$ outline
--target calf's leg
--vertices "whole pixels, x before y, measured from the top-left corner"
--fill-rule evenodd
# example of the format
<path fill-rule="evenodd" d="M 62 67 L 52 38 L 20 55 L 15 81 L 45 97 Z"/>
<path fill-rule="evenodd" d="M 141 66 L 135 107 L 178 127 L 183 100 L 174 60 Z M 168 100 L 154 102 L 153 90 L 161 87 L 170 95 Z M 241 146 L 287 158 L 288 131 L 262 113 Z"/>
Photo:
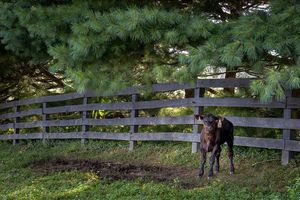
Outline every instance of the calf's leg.
<path fill-rule="evenodd" d="M 199 177 L 202 177 L 204 173 L 204 168 L 206 161 L 206 151 L 203 149 L 201 149 L 201 155 L 200 164 Z"/>
<path fill-rule="evenodd" d="M 233 141 L 231 142 L 227 142 L 228 144 L 228 155 L 230 162 L 230 174 L 233 174 L 234 172 L 234 167 L 233 158 L 234 154 L 233 149 Z"/>
<path fill-rule="evenodd" d="M 221 149 L 222 151 L 221 146 L 216 153 L 216 160 L 215 171 L 218 172 L 219 172 L 219 163 L 221 151 Z"/>
<path fill-rule="evenodd" d="M 210 163 L 208 178 L 212 177 L 213 175 L 213 168 L 216 156 L 217 150 L 218 152 L 220 147 L 219 145 L 215 145 L 215 147 L 214 147 L 212 152 L 211 155 L 209 163 Z"/>

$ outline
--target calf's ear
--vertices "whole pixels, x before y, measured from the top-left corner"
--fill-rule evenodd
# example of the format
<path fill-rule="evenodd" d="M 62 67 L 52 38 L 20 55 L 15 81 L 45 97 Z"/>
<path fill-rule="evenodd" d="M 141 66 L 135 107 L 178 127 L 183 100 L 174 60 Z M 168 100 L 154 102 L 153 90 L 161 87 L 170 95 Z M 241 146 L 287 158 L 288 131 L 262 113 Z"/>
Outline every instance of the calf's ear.
<path fill-rule="evenodd" d="M 218 119 L 216 120 L 218 128 L 222 128 L 222 124 L 224 119 L 223 117 L 218 116 Z"/>
<path fill-rule="evenodd" d="M 203 120 L 204 116 L 202 115 L 194 115 L 196 120 Z"/>

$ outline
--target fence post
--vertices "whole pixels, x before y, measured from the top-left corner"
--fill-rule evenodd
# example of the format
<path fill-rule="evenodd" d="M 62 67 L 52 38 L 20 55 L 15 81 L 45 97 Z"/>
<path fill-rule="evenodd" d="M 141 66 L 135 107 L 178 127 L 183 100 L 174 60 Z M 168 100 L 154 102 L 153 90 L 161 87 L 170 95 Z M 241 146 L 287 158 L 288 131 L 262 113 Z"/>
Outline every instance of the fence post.
<path fill-rule="evenodd" d="M 87 118 L 87 111 L 85 110 L 83 111 L 82 112 L 82 120 L 83 124 L 81 129 L 82 135 L 81 141 L 81 145 L 84 145 L 86 141 L 86 140 L 85 136 L 87 131 L 89 131 L 89 126 L 84 124 L 84 123 Z M 83 105 L 87 105 L 88 101 L 88 97 L 84 96 L 83 101 Z"/>
<path fill-rule="evenodd" d="M 20 117 L 15 117 L 14 120 L 14 134 L 19 134 L 20 133 L 20 129 L 18 128 L 16 128 L 16 124 L 20 122 Z M 20 110 L 20 106 L 14 106 L 14 111 L 17 115 L 17 112 L 21 111 Z M 13 139 L 13 145 L 16 145 L 17 141 L 16 139 Z M 15 135 L 14 136 L 15 138 Z"/>
<path fill-rule="evenodd" d="M 195 88 L 194 91 L 194 98 L 196 102 L 199 102 L 200 97 L 202 97 L 204 96 L 205 88 Z M 200 147 L 200 141 L 198 142 L 193 142 L 192 145 L 192 153 L 195 153 L 199 151 Z M 195 106 L 194 109 L 194 114 L 196 115 L 203 114 L 204 108 L 203 106 Z M 199 134 L 199 125 L 197 124 L 193 124 L 193 134 Z"/>
<path fill-rule="evenodd" d="M 132 151 L 137 143 L 137 141 L 132 141 L 131 138 L 131 134 L 139 132 L 138 131 L 138 125 L 131 125 L 130 128 L 130 137 L 129 150 Z M 134 118 L 138 117 L 138 110 L 137 110 L 133 108 L 131 111 L 131 121 L 134 121 Z M 132 97 L 132 102 L 133 106 L 134 104 L 137 100 L 138 99 L 138 95 L 137 94 L 133 94 Z"/>
<path fill-rule="evenodd" d="M 281 161 L 282 165 L 287 165 L 293 157 L 293 152 L 285 150 L 286 142 L 288 140 L 294 139 L 293 136 L 293 135 L 290 129 L 283 129 L 283 132 L 282 137 L 284 145 L 284 149 L 282 151 L 282 156 Z M 291 90 L 287 90 L 285 93 L 286 97 L 286 101 L 285 102 L 286 104 L 283 115 L 284 115 L 283 118 L 286 119 L 291 119 L 291 109 L 287 107 L 288 97 L 289 99 L 292 95 L 292 91 Z"/>
<path fill-rule="evenodd" d="M 46 143 L 47 133 L 49 133 L 49 127 L 45 126 L 46 123 L 44 123 L 48 120 L 49 116 L 49 115 L 45 113 L 45 111 L 47 107 L 47 103 L 46 102 L 42 103 L 42 121 L 43 121 L 42 125 L 43 123 L 42 128 L 43 134 L 42 139 L 43 137 L 42 141 L 44 145 Z"/>

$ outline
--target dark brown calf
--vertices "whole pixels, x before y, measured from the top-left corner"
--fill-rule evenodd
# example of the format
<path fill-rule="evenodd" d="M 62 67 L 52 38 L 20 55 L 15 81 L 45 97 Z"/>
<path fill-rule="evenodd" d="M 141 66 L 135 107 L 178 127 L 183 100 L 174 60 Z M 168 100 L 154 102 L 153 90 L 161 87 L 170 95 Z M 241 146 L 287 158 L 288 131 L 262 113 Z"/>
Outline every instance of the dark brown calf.
<path fill-rule="evenodd" d="M 213 177 L 213 166 L 216 159 L 215 171 L 218 172 L 219 170 L 219 161 L 221 150 L 221 145 L 226 142 L 228 146 L 228 156 L 230 160 L 230 174 L 234 173 L 233 154 L 233 142 L 234 138 L 233 133 L 233 124 L 225 118 L 219 117 L 209 114 L 205 115 L 195 115 L 196 120 L 201 120 L 203 123 L 203 128 L 201 132 L 200 140 L 201 144 L 200 147 L 201 157 L 200 166 L 199 177 L 202 177 L 204 173 L 204 167 L 206 160 L 206 153 L 211 151 L 211 156 L 209 162 L 210 166 L 209 169 L 208 178 Z"/>

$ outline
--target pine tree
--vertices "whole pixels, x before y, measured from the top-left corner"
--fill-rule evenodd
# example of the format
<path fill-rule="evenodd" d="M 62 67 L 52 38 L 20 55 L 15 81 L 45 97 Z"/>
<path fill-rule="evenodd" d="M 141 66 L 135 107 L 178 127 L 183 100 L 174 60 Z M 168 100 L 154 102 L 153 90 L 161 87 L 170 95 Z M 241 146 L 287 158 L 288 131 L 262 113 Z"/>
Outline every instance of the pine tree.
<path fill-rule="evenodd" d="M 274 0 L 269 2 L 264 0 L 222 1 L 213 1 L 209 0 L 199 1 L 186 0 L 182 1 L 136 1 L 132 0 L 122 1 L 81 1 L 77 0 L 51 1 L 44 0 L 36 1 L 0 1 L 0 32 L 1 42 L 7 51 L 17 59 L 24 59 L 33 63 L 47 63 L 51 71 L 63 71 L 65 76 L 71 79 L 77 90 L 95 89 L 103 93 L 111 93 L 129 86 L 171 81 L 193 82 L 200 76 L 205 75 L 207 66 L 217 69 L 221 67 L 231 71 L 244 71 L 262 79 L 252 83 L 251 87 L 254 95 L 259 95 L 262 101 L 269 101 L 275 98 L 280 99 L 284 98 L 284 90 L 300 88 L 300 36 L 299 32 L 300 18 L 300 3 L 295 0 Z"/>

